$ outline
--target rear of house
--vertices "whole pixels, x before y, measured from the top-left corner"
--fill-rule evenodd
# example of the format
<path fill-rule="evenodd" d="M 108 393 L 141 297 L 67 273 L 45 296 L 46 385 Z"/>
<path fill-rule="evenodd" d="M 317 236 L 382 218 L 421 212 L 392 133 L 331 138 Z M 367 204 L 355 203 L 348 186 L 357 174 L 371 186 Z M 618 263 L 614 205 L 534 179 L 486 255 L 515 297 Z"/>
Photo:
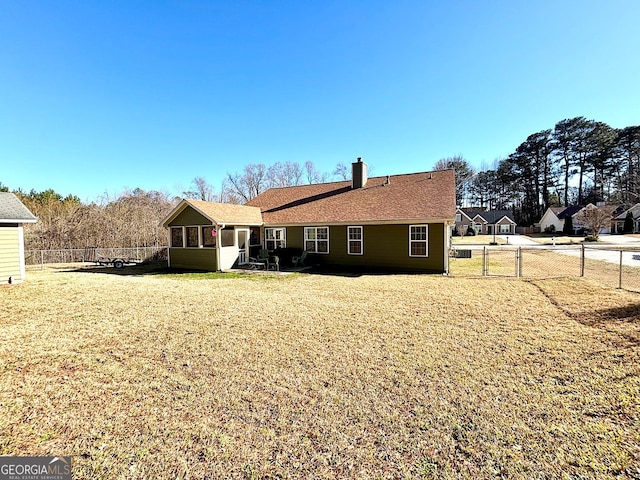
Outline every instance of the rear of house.
<path fill-rule="evenodd" d="M 245 265 L 262 249 L 279 258 L 285 268 L 292 257 L 307 252 L 306 265 L 325 265 L 403 271 L 448 272 L 448 255 L 451 229 L 455 215 L 455 182 L 453 170 L 368 178 L 366 164 L 359 159 L 353 165 L 353 181 L 347 181 L 269 189 L 243 206 L 183 199 L 162 223 L 169 231 L 169 267 L 216 271 Z"/>
<path fill-rule="evenodd" d="M 13 193 L 4 192 L 0 192 L 0 284 L 17 283 L 21 282 L 25 279 L 24 236 L 23 223 L 34 223 L 38 220 Z"/>
<path fill-rule="evenodd" d="M 246 204 L 260 207 L 264 223 L 260 236 L 268 249 L 294 249 L 307 252 L 310 264 L 408 271 L 447 272 L 450 230 L 455 218 L 455 183 L 453 170 L 438 171 L 368 178 L 366 164 L 360 160 L 352 164 L 352 181 L 269 189 Z"/>

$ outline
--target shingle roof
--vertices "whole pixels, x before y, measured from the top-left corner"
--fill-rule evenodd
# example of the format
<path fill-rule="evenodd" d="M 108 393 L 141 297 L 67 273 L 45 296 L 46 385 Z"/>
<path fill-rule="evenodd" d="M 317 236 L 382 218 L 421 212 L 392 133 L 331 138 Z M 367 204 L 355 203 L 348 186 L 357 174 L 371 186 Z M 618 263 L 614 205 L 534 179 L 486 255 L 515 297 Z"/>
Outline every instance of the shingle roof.
<path fill-rule="evenodd" d="M 570 206 L 561 211 L 559 214 L 557 214 L 558 219 L 563 219 L 567 217 L 568 216 L 572 216 L 584 208 L 584 207 L 577 205 L 573 205 L 575 206 Z"/>
<path fill-rule="evenodd" d="M 453 219 L 455 215 L 455 182 L 453 170 L 438 171 L 400 175 L 394 175 L 387 177 L 371 177 L 362 188 L 353 189 L 349 181 L 270 189 L 250 201 L 245 205 L 260 207 L 266 225 L 359 222 L 407 221 L 437 219 Z"/>
<path fill-rule="evenodd" d="M 211 202 L 189 199 L 185 199 L 163 220 L 162 224 L 166 226 L 188 205 L 209 219 L 218 224 L 253 225 L 259 226 L 263 223 L 259 208 L 241 205 L 233 204 Z"/>
<path fill-rule="evenodd" d="M 0 223 L 34 223 L 37 221 L 37 217 L 31 213 L 28 209 L 18 198 L 15 194 L 7 192 L 0 192 Z"/>
<path fill-rule="evenodd" d="M 490 224 L 496 223 L 504 217 L 506 217 L 515 223 L 515 218 L 514 220 L 513 213 L 509 210 L 488 210 L 463 208 L 462 210 L 469 218 L 474 219 L 478 214 L 483 218 Z"/>

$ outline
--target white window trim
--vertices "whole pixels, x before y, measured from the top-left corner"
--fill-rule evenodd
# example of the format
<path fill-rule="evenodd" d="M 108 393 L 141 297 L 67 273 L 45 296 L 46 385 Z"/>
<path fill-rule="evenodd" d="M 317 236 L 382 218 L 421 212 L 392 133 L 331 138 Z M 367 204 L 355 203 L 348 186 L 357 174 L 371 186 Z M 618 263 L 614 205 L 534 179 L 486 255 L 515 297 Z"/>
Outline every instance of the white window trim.
<path fill-rule="evenodd" d="M 310 253 L 319 254 L 329 254 L 330 247 L 329 238 L 330 230 L 329 226 L 320 226 L 316 227 L 304 227 L 303 241 L 305 250 L 306 248 L 307 241 L 315 241 L 315 246 L 314 250 L 306 250 Z M 317 233 L 318 229 L 326 229 L 327 233 L 327 238 L 320 241 L 327 241 L 327 252 L 319 252 L 317 247 L 318 245 L 318 237 Z M 308 231 L 315 230 L 316 234 L 315 236 L 316 238 L 312 240 L 308 238 Z"/>
<path fill-rule="evenodd" d="M 362 226 L 347 226 L 347 255 L 364 255 L 364 234 Z M 360 239 L 356 240 L 351 240 L 349 235 L 350 229 L 360 229 Z M 351 244 L 351 241 L 358 242 L 360 243 L 360 252 L 351 252 L 350 248 Z"/>
<path fill-rule="evenodd" d="M 427 258 L 429 255 L 429 224 L 417 224 L 415 225 L 409 225 L 409 246 L 408 244 L 409 249 L 408 254 L 409 252 L 409 257 L 422 258 Z M 412 229 L 416 227 L 426 227 L 425 235 L 426 233 L 426 240 L 412 240 L 411 235 Z M 425 242 L 425 255 L 412 255 L 411 251 L 411 247 L 414 242 Z"/>
<path fill-rule="evenodd" d="M 267 242 L 270 241 L 274 242 L 274 244 L 281 241 L 282 245 L 280 248 L 286 248 L 286 227 L 266 227 L 264 237 L 264 248 L 267 249 Z M 275 239 L 275 231 L 282 231 L 282 239 Z M 267 232 L 271 230 L 274 234 L 274 238 L 268 238 Z"/>

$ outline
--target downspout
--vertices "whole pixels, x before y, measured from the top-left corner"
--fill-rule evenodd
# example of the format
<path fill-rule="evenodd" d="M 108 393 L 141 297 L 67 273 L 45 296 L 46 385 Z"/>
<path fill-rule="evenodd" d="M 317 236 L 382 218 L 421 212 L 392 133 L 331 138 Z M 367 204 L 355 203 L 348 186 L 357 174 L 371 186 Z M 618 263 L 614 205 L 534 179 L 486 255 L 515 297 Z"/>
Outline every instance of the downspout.
<path fill-rule="evenodd" d="M 444 274 L 449 276 L 449 263 L 450 261 L 449 254 L 451 247 L 451 235 L 450 233 L 453 225 L 446 221 L 445 220 L 444 227 L 444 243 L 443 241 L 444 247 Z"/>
<path fill-rule="evenodd" d="M 221 230 L 225 229 L 226 228 L 226 224 L 219 224 L 216 222 L 214 222 L 216 227 L 216 259 L 217 271 L 221 271 L 221 264 L 220 266 L 221 258 L 220 254 L 221 242 L 221 238 L 220 234 Z"/>

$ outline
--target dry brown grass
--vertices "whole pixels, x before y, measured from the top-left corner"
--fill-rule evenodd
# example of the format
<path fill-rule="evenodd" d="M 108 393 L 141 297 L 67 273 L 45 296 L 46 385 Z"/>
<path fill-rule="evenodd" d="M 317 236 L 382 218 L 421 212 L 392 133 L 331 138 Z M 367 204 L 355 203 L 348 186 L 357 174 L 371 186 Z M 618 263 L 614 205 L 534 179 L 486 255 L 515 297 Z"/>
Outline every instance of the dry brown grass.
<path fill-rule="evenodd" d="M 464 237 L 456 236 L 452 236 L 452 245 L 490 245 L 494 240 L 494 235 L 465 235 Z M 498 244 L 505 244 L 508 242 L 499 236 L 495 236 L 495 242 Z"/>
<path fill-rule="evenodd" d="M 639 296 L 631 293 L 607 289 L 585 280 L 557 279 L 541 281 L 459 278 L 423 275 L 242 277 L 221 276 L 117 275 L 76 272 L 32 271 L 23 285 L 0 288 L 0 315 L 3 341 L 0 345 L 0 455 L 73 455 L 75 478 L 631 478 L 640 474 Z"/>

